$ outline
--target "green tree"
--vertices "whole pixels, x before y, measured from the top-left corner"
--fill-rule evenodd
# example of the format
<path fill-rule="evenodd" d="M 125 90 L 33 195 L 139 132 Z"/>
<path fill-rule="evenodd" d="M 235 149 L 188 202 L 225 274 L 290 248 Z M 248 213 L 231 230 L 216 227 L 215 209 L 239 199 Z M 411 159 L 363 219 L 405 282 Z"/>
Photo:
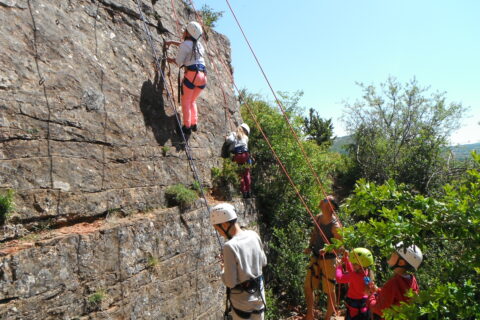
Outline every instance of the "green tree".
<path fill-rule="evenodd" d="M 310 107 L 309 112 L 309 116 L 304 118 L 304 129 L 306 136 L 308 140 L 313 140 L 319 145 L 325 144 L 327 146 L 331 146 L 333 141 L 335 138 L 333 135 L 333 125 L 331 119 L 322 119 L 314 109 Z"/>
<path fill-rule="evenodd" d="M 344 119 L 347 129 L 353 138 L 353 142 L 349 147 L 349 153 L 355 164 L 355 170 L 358 174 L 357 178 L 362 178 L 379 183 L 383 183 L 391 178 L 398 182 L 404 182 L 412 185 L 422 193 L 427 191 L 433 186 L 440 185 L 447 169 L 445 158 L 441 150 L 447 145 L 449 134 L 459 126 L 459 120 L 465 110 L 461 104 L 453 103 L 447 104 L 445 93 L 428 93 L 428 88 L 421 88 L 414 79 L 402 86 L 395 78 L 389 78 L 385 83 L 381 84 L 379 90 L 372 85 L 368 86 L 359 84 L 363 91 L 363 98 L 352 104 L 347 104 Z"/>

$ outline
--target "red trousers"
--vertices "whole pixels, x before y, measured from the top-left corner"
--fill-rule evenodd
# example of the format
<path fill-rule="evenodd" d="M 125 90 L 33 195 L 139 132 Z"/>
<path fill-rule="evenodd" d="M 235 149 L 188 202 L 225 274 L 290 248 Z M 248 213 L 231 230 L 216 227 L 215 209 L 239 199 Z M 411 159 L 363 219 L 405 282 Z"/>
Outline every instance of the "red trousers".
<path fill-rule="evenodd" d="M 245 168 L 244 172 L 240 174 L 241 180 L 241 191 L 242 193 L 251 191 L 251 183 L 250 168 Z M 246 164 L 249 159 L 249 152 L 245 152 L 243 153 L 235 154 L 233 160 L 235 162 L 238 164 Z"/>

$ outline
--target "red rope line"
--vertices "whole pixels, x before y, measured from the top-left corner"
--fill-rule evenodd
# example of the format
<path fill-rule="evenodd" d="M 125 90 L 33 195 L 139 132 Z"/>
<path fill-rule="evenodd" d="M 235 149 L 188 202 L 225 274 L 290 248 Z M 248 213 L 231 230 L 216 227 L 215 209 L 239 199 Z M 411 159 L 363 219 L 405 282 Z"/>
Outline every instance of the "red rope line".
<path fill-rule="evenodd" d="M 324 268 L 326 281 L 327 285 L 327 289 L 329 298 L 328 300 L 330 301 L 334 314 L 338 314 L 338 313 L 335 307 L 335 297 L 332 297 L 332 293 L 331 289 L 332 285 L 334 286 L 335 285 L 330 283 L 330 282 L 328 278 L 328 274 L 326 266 L 325 258 L 323 257 L 322 261 L 323 261 Z M 327 309 L 328 311 L 328 306 Z"/>
<path fill-rule="evenodd" d="M 176 22 L 176 30 L 177 36 L 181 39 L 180 27 L 179 26 L 179 21 L 174 4 L 173 0 L 169 1 L 171 2 L 172 10 L 173 8 L 174 15 Z"/>
<path fill-rule="evenodd" d="M 293 128 L 283 105 L 277 96 L 264 70 L 244 31 L 233 9 L 230 4 L 229 0 L 226 0 L 228 6 L 241 32 L 261 71 L 277 103 L 292 133 L 296 140 L 309 167 L 317 181 L 317 185 L 318 184 L 324 196 L 328 201 L 329 205 L 331 208 L 332 212 L 335 212 L 333 206 L 328 198 L 326 193 L 314 168 L 310 160 L 303 147 L 297 134 Z M 335 216 L 341 227 L 342 226 L 339 218 L 333 213 L 334 218 Z"/>
<path fill-rule="evenodd" d="M 273 154 L 277 162 L 280 166 L 293 188 L 302 203 L 318 229 L 326 244 L 330 244 L 330 242 L 320 227 L 313 214 L 292 179 L 283 163 L 280 159 L 258 121 L 250 106 L 246 100 L 244 100 L 244 104 L 254 121 L 256 126 L 261 133 L 263 137 Z M 294 136 L 302 151 L 304 156 L 308 163 L 319 185 L 321 190 L 328 202 L 332 211 L 332 215 L 335 217 L 333 206 L 322 186 L 319 179 L 308 158 L 302 146 L 296 133 L 291 125 L 287 116 L 278 98 L 274 92 L 252 48 L 232 9 L 228 0 L 226 0 L 228 5 L 248 44 L 269 86 L 272 91 L 279 106 Z M 236 84 L 231 73 L 227 72 L 230 75 L 232 83 L 240 97 L 241 93 Z M 335 299 L 331 297 L 330 290 L 328 290 L 334 313 L 337 314 L 334 304 Z M 227 71 L 229 70 L 224 61 L 220 59 L 220 55 L 217 55 Z M 196 11 L 192 0 L 190 2 L 197 15 L 198 20 L 198 14 Z M 334 254 L 337 256 L 336 250 L 333 250 Z M 203 27 L 203 19 L 200 19 L 202 25 Z M 216 69 L 213 63 L 215 71 Z M 339 222 L 341 221 L 337 218 Z"/>
<path fill-rule="evenodd" d="M 255 123 L 257 128 L 258 128 L 271 151 L 293 188 L 302 203 L 311 217 L 314 223 L 320 232 L 321 235 L 325 242 L 325 243 L 330 244 L 329 240 L 321 229 L 312 212 L 306 203 L 299 191 L 296 185 L 293 181 L 283 163 L 278 156 L 269 140 L 256 118 L 253 112 L 248 103 L 248 101 L 244 100 L 247 109 Z M 227 72 L 229 74 L 231 81 L 239 96 L 241 96 L 241 92 L 238 88 L 231 73 Z M 220 58 L 218 54 L 218 58 L 223 65 L 226 70 L 230 70 L 229 69 L 224 60 Z M 193 1 L 190 0 L 190 3 L 195 11 Z M 197 17 L 199 16 L 195 10 Z M 333 213 L 333 207 L 331 207 Z M 334 252 L 336 254 L 335 249 Z M 202 23 L 203 26 L 203 20 Z"/>

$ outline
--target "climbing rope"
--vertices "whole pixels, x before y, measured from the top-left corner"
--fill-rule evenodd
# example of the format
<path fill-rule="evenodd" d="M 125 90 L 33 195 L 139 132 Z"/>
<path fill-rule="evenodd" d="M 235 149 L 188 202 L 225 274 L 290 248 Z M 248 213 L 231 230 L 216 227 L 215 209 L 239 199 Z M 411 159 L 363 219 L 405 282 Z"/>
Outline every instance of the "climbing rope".
<path fill-rule="evenodd" d="M 342 228 L 343 226 L 338 216 L 336 216 L 335 211 L 332 204 L 325 191 L 321 183 L 320 179 L 318 175 L 314 169 L 312 164 L 302 145 L 298 136 L 291 124 L 287 114 L 283 105 L 277 96 L 265 72 L 242 27 L 229 1 L 230 0 L 225 0 L 241 32 L 254 58 L 276 101 L 297 143 L 309 167 L 315 178 L 320 189 L 328 203 L 332 211 L 332 215 Z M 309 210 L 307 210 L 314 220 L 315 223 L 320 230 L 320 228 L 318 224 Z M 353 252 L 358 262 L 359 260 L 357 254 Z M 365 273 L 365 269 L 360 265 L 361 269 L 363 273 Z M 328 241 L 325 243 L 330 244 L 330 242 Z M 322 231 L 322 235 L 325 237 Z M 333 252 L 337 255 L 335 251 Z M 238 93 L 238 87 L 237 90 Z"/>
<path fill-rule="evenodd" d="M 296 193 L 302 203 L 313 220 L 324 240 L 327 244 L 331 244 L 329 240 L 325 235 L 318 224 L 312 212 L 306 203 L 304 199 L 300 193 L 296 185 L 291 178 L 288 172 L 283 163 L 278 156 L 272 146 L 268 138 L 261 127 L 254 114 L 247 101 L 244 100 L 245 106 L 246 104 L 247 109 L 259 130 L 267 143 L 275 158 L 279 164 Z M 233 76 L 230 72 L 226 72 L 230 77 L 232 83 L 238 93 L 240 98 L 242 97 L 242 92 L 238 88 L 233 78 Z M 224 60 L 220 58 L 220 55 L 218 55 L 218 59 L 222 62 L 226 70 L 229 70 Z M 195 11 L 194 5 L 192 1 L 190 2 Z M 173 8 L 174 12 L 176 10 Z"/>
<path fill-rule="evenodd" d="M 230 0 L 226 0 L 228 6 L 239 28 L 263 75 L 290 129 L 310 169 L 314 176 L 321 191 L 328 203 L 332 212 L 333 217 L 338 221 L 341 228 L 342 226 L 341 221 L 336 215 L 332 204 L 320 180 L 320 179 L 303 147 L 297 134 L 293 128 L 283 105 L 277 96 L 252 47 L 229 1 Z M 244 99 L 244 104 L 262 135 L 273 154 L 299 198 L 314 222 L 325 242 L 325 243 L 330 244 L 329 240 L 324 234 L 315 218 L 282 162 L 277 155 L 264 131 L 261 127 L 247 101 Z M 228 72 L 231 77 L 231 81 L 240 97 L 241 97 L 241 93 L 234 81 L 232 75 Z M 335 314 L 337 314 L 334 305 L 334 299 L 330 294 L 330 287 L 328 290 L 331 303 Z M 198 14 L 196 11 L 192 0 L 189 0 L 197 15 L 197 19 L 201 21 L 203 26 L 203 19 L 198 19 Z M 360 265 L 363 273 L 365 273 L 365 269 Z M 354 252 L 354 253 L 358 261 L 358 255 Z M 225 67 L 225 62 L 221 59 Z M 334 250 L 335 255 L 337 255 L 336 251 Z"/>
<path fill-rule="evenodd" d="M 176 32 L 178 37 L 180 38 L 180 32 L 179 21 L 174 4 L 173 0 L 170 0 L 176 22 Z"/>
<path fill-rule="evenodd" d="M 318 175 L 314 169 L 312 164 L 302 145 L 298 136 L 291 124 L 287 114 L 283 105 L 277 96 L 264 70 L 257 57 L 234 11 L 230 4 L 229 0 L 225 0 L 240 30 L 250 50 L 253 55 L 256 62 L 260 69 L 262 74 L 268 85 L 274 97 L 276 102 L 284 117 L 296 141 L 299 146 L 301 151 L 321 190 L 325 198 L 328 199 L 327 194 L 324 189 L 318 176 Z M 334 212 L 333 207 L 329 199 L 328 202 L 333 212 Z M 340 220 L 337 216 L 337 221 L 341 224 Z"/>
<path fill-rule="evenodd" d="M 166 78 L 161 68 L 160 60 L 159 60 L 153 41 L 153 37 L 148 27 L 140 4 L 140 0 L 136 1 L 139 13 L 143 23 L 143 27 L 145 32 L 147 41 L 151 48 L 157 70 L 160 74 L 163 79 L 164 87 L 165 90 L 169 99 L 172 99 L 172 95 L 166 85 Z M 181 135 L 183 140 L 185 144 L 185 152 L 194 176 L 194 178 L 200 186 L 200 192 L 201 196 L 204 200 L 205 207 L 206 207 L 208 216 L 210 216 L 210 207 L 207 199 L 203 190 L 201 181 L 198 174 L 196 166 L 193 159 L 191 149 L 189 144 L 182 130 L 180 130 Z M 177 123 L 179 128 L 181 128 L 181 123 L 180 118 L 178 114 L 174 100 L 171 101 Z M 215 232 L 218 243 L 221 249 L 222 245 L 219 236 L 217 232 Z"/>

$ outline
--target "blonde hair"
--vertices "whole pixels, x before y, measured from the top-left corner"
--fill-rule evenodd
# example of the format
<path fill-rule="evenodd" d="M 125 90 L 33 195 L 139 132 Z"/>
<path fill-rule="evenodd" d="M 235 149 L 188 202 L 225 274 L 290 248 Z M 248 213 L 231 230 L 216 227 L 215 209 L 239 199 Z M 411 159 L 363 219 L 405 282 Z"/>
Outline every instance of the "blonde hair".
<path fill-rule="evenodd" d="M 238 126 L 236 132 L 237 138 L 239 139 L 243 139 L 244 137 L 248 137 L 248 136 L 245 132 L 243 128 L 244 127 Z"/>

